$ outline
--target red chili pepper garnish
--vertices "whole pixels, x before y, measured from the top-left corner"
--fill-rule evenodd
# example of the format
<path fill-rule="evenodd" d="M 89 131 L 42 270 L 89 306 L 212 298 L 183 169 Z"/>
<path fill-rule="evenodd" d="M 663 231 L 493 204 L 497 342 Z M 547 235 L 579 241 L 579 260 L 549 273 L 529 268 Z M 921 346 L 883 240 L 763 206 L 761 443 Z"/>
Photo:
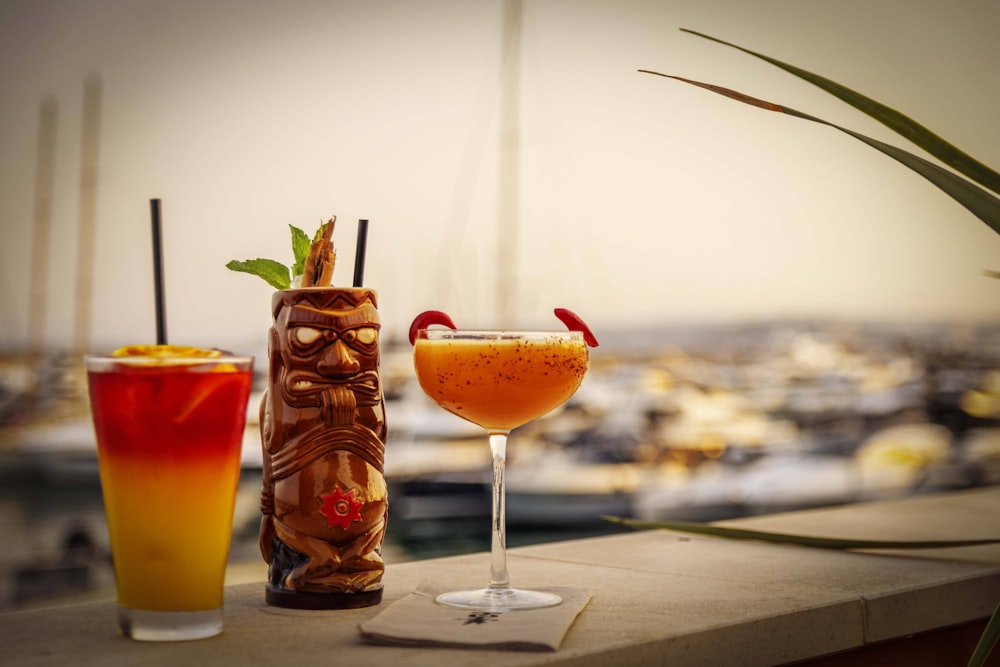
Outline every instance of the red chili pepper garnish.
<path fill-rule="evenodd" d="M 436 324 L 448 327 L 453 330 L 457 328 L 451 319 L 446 313 L 436 310 L 429 310 L 421 313 L 413 320 L 409 329 L 409 340 L 412 346 L 415 343 L 418 331 L 422 329 L 426 329 L 432 325 Z"/>
<path fill-rule="evenodd" d="M 582 332 L 587 345 L 591 347 L 598 347 L 599 343 L 593 333 L 580 317 L 568 309 L 562 308 L 556 308 L 554 312 L 557 318 L 566 325 L 569 330 Z"/>

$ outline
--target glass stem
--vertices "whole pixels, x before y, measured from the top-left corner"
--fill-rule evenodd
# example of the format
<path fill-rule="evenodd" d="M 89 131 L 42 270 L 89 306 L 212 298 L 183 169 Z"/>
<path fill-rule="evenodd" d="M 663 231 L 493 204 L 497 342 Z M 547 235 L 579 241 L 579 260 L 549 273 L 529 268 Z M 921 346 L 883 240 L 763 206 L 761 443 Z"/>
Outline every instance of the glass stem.
<path fill-rule="evenodd" d="M 490 432 L 489 439 L 492 456 L 492 531 L 490 585 L 491 589 L 509 589 L 510 585 L 506 562 L 505 472 L 506 448 L 508 432 Z"/>

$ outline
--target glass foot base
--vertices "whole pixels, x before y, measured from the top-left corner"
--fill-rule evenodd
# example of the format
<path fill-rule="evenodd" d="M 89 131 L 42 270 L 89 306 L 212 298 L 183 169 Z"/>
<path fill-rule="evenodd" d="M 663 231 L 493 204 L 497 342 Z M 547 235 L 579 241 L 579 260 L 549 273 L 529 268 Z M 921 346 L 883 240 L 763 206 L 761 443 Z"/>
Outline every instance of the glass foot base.
<path fill-rule="evenodd" d="M 477 590 L 446 592 L 439 595 L 436 599 L 436 603 L 445 606 L 460 609 L 475 611 L 502 612 L 545 608 L 555 606 L 562 602 L 560 596 L 552 593 L 509 588 L 501 589 L 486 588 Z"/>
<path fill-rule="evenodd" d="M 222 609 L 172 612 L 166 611 L 148 611 L 119 607 L 119 628 L 124 636 L 135 640 L 146 641 L 180 641 L 201 639 L 221 634 L 223 624 Z"/>

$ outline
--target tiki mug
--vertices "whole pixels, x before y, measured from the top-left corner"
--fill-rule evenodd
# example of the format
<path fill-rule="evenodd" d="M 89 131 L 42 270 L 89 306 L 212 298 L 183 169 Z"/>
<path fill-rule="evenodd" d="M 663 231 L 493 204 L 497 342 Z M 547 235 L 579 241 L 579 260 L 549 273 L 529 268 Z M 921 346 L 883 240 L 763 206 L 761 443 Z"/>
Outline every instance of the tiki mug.
<path fill-rule="evenodd" d="M 272 298 L 273 325 L 269 333 L 269 384 L 260 405 L 263 454 L 262 520 L 259 546 L 269 569 L 265 600 L 274 606 L 319 609 L 364 607 L 381 602 L 384 564 L 379 551 L 386 528 L 388 502 L 383 467 L 386 426 L 379 370 L 379 321 L 376 292 L 372 289 L 316 287 L 277 291 Z"/>

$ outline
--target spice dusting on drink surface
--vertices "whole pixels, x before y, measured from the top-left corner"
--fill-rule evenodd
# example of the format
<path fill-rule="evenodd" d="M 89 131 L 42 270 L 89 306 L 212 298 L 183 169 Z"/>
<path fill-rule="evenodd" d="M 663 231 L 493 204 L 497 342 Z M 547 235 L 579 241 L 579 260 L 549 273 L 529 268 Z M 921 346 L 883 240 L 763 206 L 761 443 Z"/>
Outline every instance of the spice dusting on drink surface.
<path fill-rule="evenodd" d="M 426 393 L 447 410 L 488 429 L 512 429 L 545 414 L 567 400 L 575 392 L 587 370 L 588 352 L 584 340 L 570 340 L 555 336 L 541 339 L 419 339 L 415 347 L 415 361 L 418 378 Z"/>

